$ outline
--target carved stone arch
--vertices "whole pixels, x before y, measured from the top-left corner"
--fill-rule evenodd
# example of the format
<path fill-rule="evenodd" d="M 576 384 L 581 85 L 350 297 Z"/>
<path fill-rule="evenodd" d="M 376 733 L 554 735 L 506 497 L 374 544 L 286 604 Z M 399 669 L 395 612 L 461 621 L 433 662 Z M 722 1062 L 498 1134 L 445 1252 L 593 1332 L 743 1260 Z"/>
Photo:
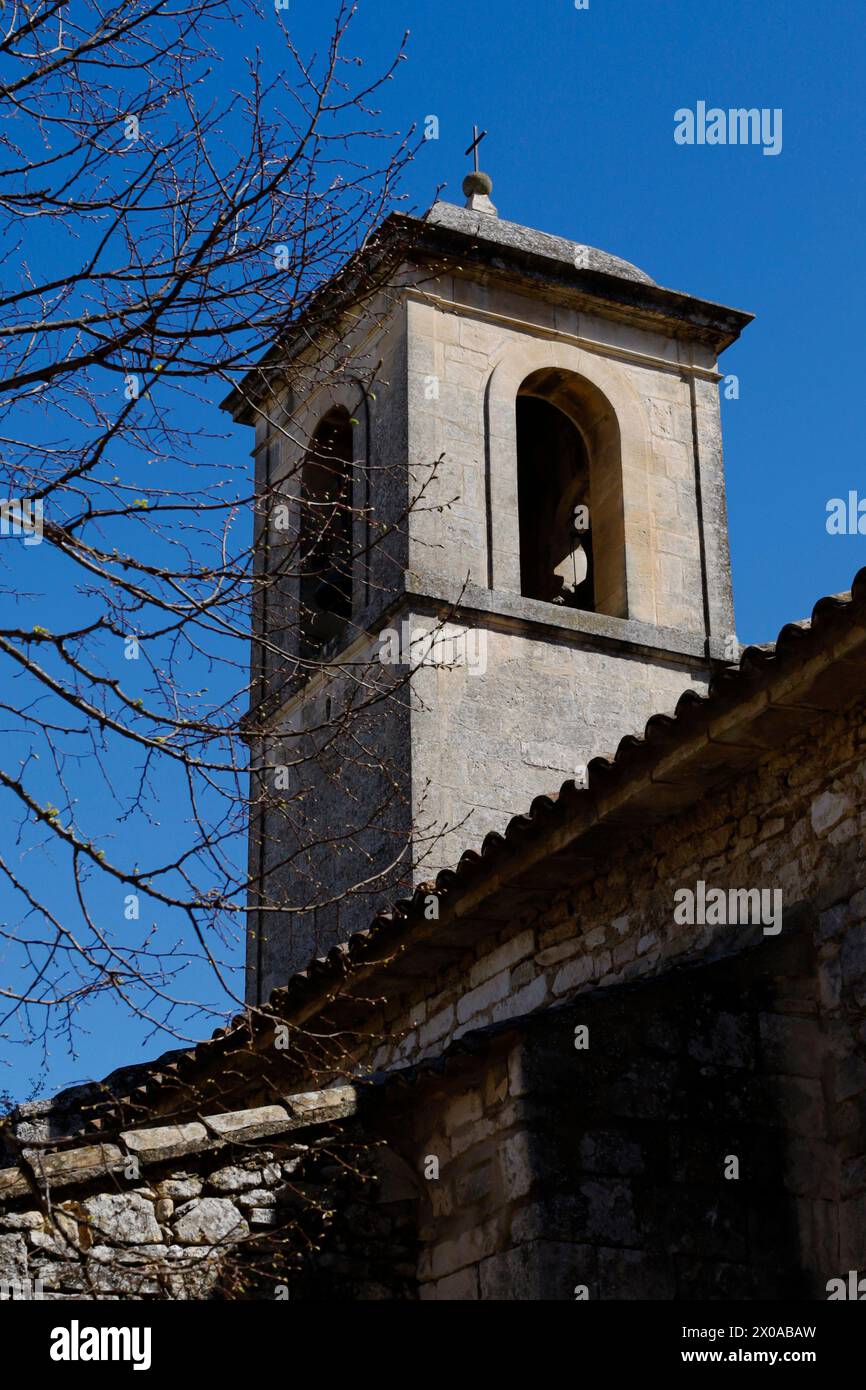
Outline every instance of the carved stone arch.
<path fill-rule="evenodd" d="M 587 447 L 593 505 L 599 525 L 597 536 L 596 611 L 655 623 L 653 548 L 647 480 L 651 470 L 651 441 L 649 421 L 642 402 L 619 364 L 566 343 L 534 340 L 506 349 L 488 380 L 486 403 L 491 587 L 520 593 L 518 474 L 516 404 L 520 392 L 536 394 L 558 406 L 576 425 Z"/>

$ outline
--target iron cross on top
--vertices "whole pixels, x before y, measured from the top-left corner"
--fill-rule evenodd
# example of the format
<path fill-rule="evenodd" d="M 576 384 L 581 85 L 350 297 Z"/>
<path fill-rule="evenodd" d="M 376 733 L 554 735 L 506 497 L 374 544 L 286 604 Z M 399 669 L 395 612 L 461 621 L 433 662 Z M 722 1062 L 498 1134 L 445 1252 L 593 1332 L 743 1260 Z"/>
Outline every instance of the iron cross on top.
<path fill-rule="evenodd" d="M 485 130 L 479 135 L 477 125 L 473 125 L 473 141 L 464 153 L 467 155 L 474 154 L 474 172 L 479 173 L 479 167 L 478 148 L 481 142 L 489 133 Z"/>

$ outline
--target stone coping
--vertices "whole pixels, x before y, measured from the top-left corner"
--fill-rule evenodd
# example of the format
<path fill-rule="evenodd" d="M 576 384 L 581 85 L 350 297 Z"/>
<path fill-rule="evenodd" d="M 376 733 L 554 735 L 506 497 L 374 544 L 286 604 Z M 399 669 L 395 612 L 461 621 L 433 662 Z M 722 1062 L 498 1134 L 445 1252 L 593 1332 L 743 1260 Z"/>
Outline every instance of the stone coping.
<path fill-rule="evenodd" d="M 22 1147 L 17 1165 L 0 1169 L 0 1206 L 23 1197 L 32 1198 L 34 1191 L 73 1186 L 123 1170 L 132 1158 L 144 1166 L 158 1164 L 229 1145 L 251 1142 L 350 1117 L 358 1112 L 357 1088 L 349 1085 L 281 1097 L 274 1103 L 249 1109 L 206 1115 L 196 1120 L 123 1130 L 109 1141 L 66 1147 L 70 1137 L 56 1138 L 43 1145 Z"/>

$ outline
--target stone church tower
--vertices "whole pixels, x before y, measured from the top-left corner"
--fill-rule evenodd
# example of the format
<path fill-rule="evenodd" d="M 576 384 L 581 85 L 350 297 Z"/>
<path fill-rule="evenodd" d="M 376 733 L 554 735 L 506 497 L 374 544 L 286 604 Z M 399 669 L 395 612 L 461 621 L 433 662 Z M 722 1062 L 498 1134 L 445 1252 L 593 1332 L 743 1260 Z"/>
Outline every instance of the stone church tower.
<path fill-rule="evenodd" d="M 466 207 L 437 202 L 423 219 L 394 215 L 344 274 L 365 289 L 339 324 L 305 331 L 283 352 L 293 364 L 266 363 L 224 403 L 237 419 L 256 426 L 257 488 L 271 503 L 261 522 L 261 565 L 287 577 L 260 602 L 250 734 L 254 770 L 250 865 L 257 891 L 249 934 L 248 997 L 252 1003 L 357 930 L 409 885 L 427 880 L 544 793 L 550 794 L 674 702 L 688 686 L 704 691 L 713 665 L 736 656 L 728 550 L 717 361 L 752 316 L 658 286 L 647 274 L 614 255 L 502 220 L 490 200 L 486 175 L 468 178 Z M 338 501 L 332 522 L 304 546 L 304 498 L 308 509 Z M 321 733 L 353 702 L 364 711 L 332 738 Z M 341 363 L 324 384 L 316 382 L 316 357 Z M 281 488 L 283 527 L 273 526 L 274 501 Z M 416 666 L 429 633 L 426 659 L 407 683 L 408 660 Z"/>

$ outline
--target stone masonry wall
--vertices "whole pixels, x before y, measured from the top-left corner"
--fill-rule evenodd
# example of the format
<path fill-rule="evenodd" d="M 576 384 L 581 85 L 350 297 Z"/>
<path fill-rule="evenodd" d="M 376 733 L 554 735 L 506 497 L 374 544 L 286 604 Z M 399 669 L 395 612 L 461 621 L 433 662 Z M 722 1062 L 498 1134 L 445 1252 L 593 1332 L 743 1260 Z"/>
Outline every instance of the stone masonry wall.
<path fill-rule="evenodd" d="M 605 987 L 664 972 L 676 964 L 738 949 L 763 935 L 751 925 L 679 925 L 674 921 L 675 891 L 702 881 L 723 889 L 763 887 L 782 890 L 785 912 L 807 902 L 817 913 L 817 987 L 824 1017 L 843 1026 L 847 1008 L 861 1008 L 866 998 L 866 705 L 858 703 L 844 713 L 822 717 L 807 733 L 767 756 L 698 803 L 642 835 L 638 826 L 617 851 L 604 857 L 595 876 L 575 876 L 574 888 L 553 894 L 540 911 L 509 923 L 494 937 L 487 937 L 412 994 L 392 995 L 381 1018 L 388 1037 L 374 1052 L 376 1069 L 434 1056 L 467 1031 L 520 1016 L 598 986 Z M 866 1077 L 866 1062 L 848 1070 Z"/>
<path fill-rule="evenodd" d="M 830 1096 L 809 1090 L 811 1080 L 823 1076 L 830 1039 L 820 1029 L 814 1004 L 804 1010 L 811 965 L 807 932 L 720 961 L 585 995 L 580 999 L 489 1035 L 486 1047 L 455 1054 L 443 1073 L 427 1077 L 414 1101 L 413 1163 L 427 1168 L 419 1276 L 424 1300 L 565 1300 L 826 1297 L 826 1283 L 859 1252 L 834 1240 L 843 1201 L 831 1135 Z"/>
<path fill-rule="evenodd" d="M 26 1117 L 13 1124 L 6 1148 L 19 1156 L 15 1166 L 0 1167 L 0 1298 L 99 1299 L 327 1298 L 361 1300 L 415 1296 L 415 1196 L 380 1167 L 377 1148 L 358 1125 L 356 1091 L 345 1088 L 290 1097 L 282 1103 L 171 1125 L 125 1131 L 102 1142 L 80 1136 L 39 1141 L 40 1126 Z"/>
<path fill-rule="evenodd" d="M 821 718 L 811 729 L 684 812 L 642 835 L 638 827 L 603 863 L 602 872 L 559 893 L 542 908 L 478 944 L 413 996 L 391 997 L 370 1032 L 387 1029 L 387 1041 L 374 1049 L 372 1065 L 383 1069 L 436 1056 L 465 1034 L 632 982 L 658 980 L 678 966 L 717 959 L 766 940 L 761 925 L 679 925 L 674 919 L 675 892 L 703 880 L 709 888 L 782 890 L 784 908 L 780 941 L 803 932 L 813 961 L 788 1002 L 784 1019 L 762 1020 L 761 1043 L 779 1056 L 777 1104 L 795 1133 L 820 1149 L 820 1159 L 807 1152 L 791 1191 L 796 1200 L 797 1241 L 822 1255 L 812 1265 L 829 1278 L 866 1265 L 866 757 L 866 708 L 861 701 L 845 712 Z M 822 1048 L 802 1045 L 817 1027 Z M 437 1278 L 451 1277 L 440 1266 Z"/>

